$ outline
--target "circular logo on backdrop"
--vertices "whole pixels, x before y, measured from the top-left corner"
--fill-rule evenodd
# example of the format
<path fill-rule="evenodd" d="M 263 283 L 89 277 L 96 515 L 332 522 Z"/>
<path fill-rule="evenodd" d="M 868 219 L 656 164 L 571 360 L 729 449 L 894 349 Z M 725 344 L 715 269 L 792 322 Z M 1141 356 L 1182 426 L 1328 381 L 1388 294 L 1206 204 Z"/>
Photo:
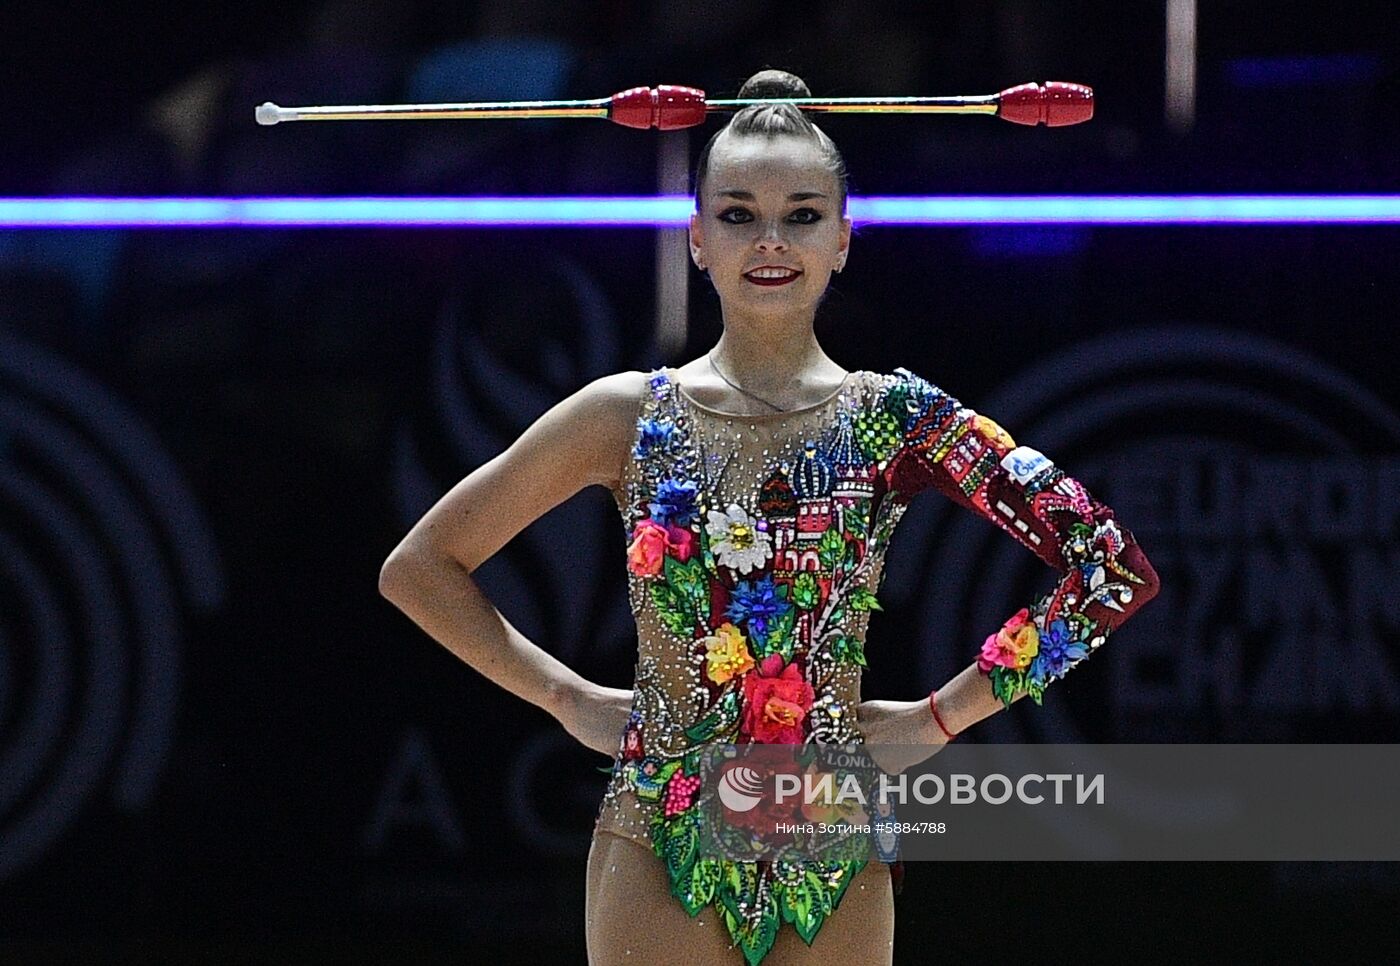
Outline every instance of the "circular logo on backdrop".
<path fill-rule="evenodd" d="M 181 681 L 183 618 L 186 609 L 209 610 L 221 604 L 224 579 L 203 511 L 156 435 L 125 404 L 70 364 L 48 352 L 0 333 L 0 724 L 0 880 L 37 860 L 104 789 L 120 809 L 145 807 L 168 756 Z"/>
<path fill-rule="evenodd" d="M 1119 526 L 1132 532 L 1162 578 L 1162 593 L 1116 632 L 1093 658 L 1047 689 L 1042 707 L 1027 700 L 978 724 L 979 739 L 1009 747 L 1021 742 L 1230 741 L 1316 740 L 1320 727 L 1333 738 L 1393 732 L 1400 701 L 1400 672 L 1394 643 L 1400 636 L 1392 575 L 1400 544 L 1400 414 L 1353 377 L 1308 354 L 1266 339 L 1196 325 L 1119 332 L 1036 361 L 997 392 L 968 404 L 1005 427 L 1018 443 L 1043 453 L 1112 509 Z M 909 600 L 911 622 L 927 636 L 919 648 L 923 679 L 933 687 L 969 665 L 981 638 L 1053 585 L 1056 575 L 1017 542 L 968 511 L 927 494 L 896 540 L 923 544 L 907 550 L 921 563 L 886 592 Z M 1200 796 L 1164 806 L 1162 821 L 1203 821 L 1230 804 L 1205 789 Z"/>
<path fill-rule="evenodd" d="M 547 410 L 594 379 L 626 369 L 628 352 L 605 291 L 582 264 L 568 258 L 541 258 L 537 247 L 525 242 L 520 248 L 494 248 L 461 269 L 461 287 L 443 300 L 434 329 L 424 382 L 428 392 L 419 411 L 405 417 L 395 429 L 389 485 L 405 530 L 465 475 L 499 455 Z M 578 560 L 602 560 L 625 546 L 618 511 L 606 491 L 590 486 L 512 539 L 510 544 L 472 573 L 484 591 L 521 632 L 567 663 L 635 654 L 635 629 L 626 601 L 626 571 L 619 556 L 615 573 L 578 568 Z M 589 843 L 555 810 L 561 803 L 543 751 L 557 745 L 552 733 L 526 739 L 509 770 L 516 832 L 538 850 L 560 854 L 581 854 Z M 569 786 L 570 806 L 579 812 L 597 810 L 601 787 Z M 524 259 L 533 267 L 527 278 L 517 270 Z"/>
<path fill-rule="evenodd" d="M 472 279 L 490 281 L 480 293 L 468 287 L 446 298 L 440 309 L 427 365 L 431 397 L 423 414 L 407 416 L 396 429 L 390 483 L 403 527 L 410 526 L 465 474 L 497 457 L 547 410 L 591 381 L 625 367 L 618 329 L 604 291 L 582 266 L 568 259 L 542 260 L 532 251 L 528 278 L 473 263 Z M 476 574 L 489 596 L 512 615 L 512 622 L 531 639 L 550 641 L 551 652 L 565 661 L 584 654 L 596 657 L 601 646 L 624 646 L 634 632 L 626 608 L 598 607 L 599 596 L 625 594 L 625 571 L 620 566 L 613 581 L 581 580 L 575 561 L 605 558 L 611 530 L 622 528 L 607 516 L 607 493 L 590 487 L 523 532 Z M 572 618 L 581 613 L 599 613 L 616 624 L 607 628 Z M 501 264 L 519 267 L 518 258 Z"/>
<path fill-rule="evenodd" d="M 1400 685 L 1389 652 L 1400 622 L 1375 579 L 1400 550 L 1400 414 L 1350 376 L 1311 356 L 1272 341 L 1220 330 L 1183 326 L 1123 333 L 1075 346 L 1010 379 L 1005 389 L 970 405 L 1006 426 L 1018 443 L 1042 452 L 1114 511 L 1118 524 L 1134 534 L 1162 578 L 1162 592 L 1073 674 L 1048 689 L 1043 707 L 1024 702 L 979 724 L 981 733 L 1005 741 L 1161 740 L 1188 736 L 1175 731 L 1186 718 L 1207 723 L 1191 740 L 1251 739 L 1238 731 L 1263 715 L 1389 716 L 1400 709 Z M 924 543 L 913 555 L 928 562 L 889 591 L 917 602 L 912 621 L 929 636 L 919 647 L 924 678 L 937 684 L 967 666 L 983 636 L 1052 585 L 1056 575 L 1024 548 L 970 512 L 927 495 L 911 505 L 929 516 L 896 539 Z"/>

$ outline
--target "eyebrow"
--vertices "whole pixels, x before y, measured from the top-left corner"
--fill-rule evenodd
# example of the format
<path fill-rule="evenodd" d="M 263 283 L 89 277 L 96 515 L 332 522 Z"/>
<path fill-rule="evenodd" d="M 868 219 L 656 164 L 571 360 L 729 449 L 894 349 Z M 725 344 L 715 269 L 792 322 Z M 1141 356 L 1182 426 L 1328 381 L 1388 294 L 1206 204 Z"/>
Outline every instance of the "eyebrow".
<path fill-rule="evenodd" d="M 752 192 L 736 189 L 725 189 L 718 192 L 719 195 L 740 200 L 752 201 L 756 198 Z M 819 198 L 824 199 L 828 197 L 825 193 L 811 191 L 795 192 L 788 196 L 788 201 L 793 202 Z"/>

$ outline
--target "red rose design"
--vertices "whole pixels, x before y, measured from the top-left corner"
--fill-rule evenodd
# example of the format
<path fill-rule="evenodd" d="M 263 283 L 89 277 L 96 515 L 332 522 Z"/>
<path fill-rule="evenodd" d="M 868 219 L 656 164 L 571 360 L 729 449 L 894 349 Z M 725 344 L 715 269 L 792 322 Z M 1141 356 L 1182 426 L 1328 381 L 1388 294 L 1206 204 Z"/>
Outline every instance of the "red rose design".
<path fill-rule="evenodd" d="M 782 802 L 777 801 L 776 790 L 777 776 L 783 773 L 800 781 L 800 772 L 793 765 L 771 765 L 766 762 L 749 762 L 750 766 L 755 766 L 762 778 L 762 797 L 748 811 L 734 811 L 725 806 L 722 817 L 730 824 L 745 831 L 770 847 L 779 842 L 792 841 L 792 833 L 778 831 L 779 824 L 795 825 L 804 822 L 801 812 L 802 795 L 787 795 Z M 731 767 L 743 765 L 745 760 L 739 759 Z"/>
<path fill-rule="evenodd" d="M 741 722 L 741 732 L 748 735 L 756 742 L 776 744 L 800 744 L 803 740 L 802 722 L 812 705 L 814 698 L 813 688 L 802 676 L 800 669 L 793 663 L 784 664 L 781 654 L 773 654 L 764 658 L 757 668 L 744 676 L 744 693 L 745 705 Z"/>
<path fill-rule="evenodd" d="M 694 535 L 688 530 L 675 526 L 665 526 L 652 519 L 643 519 L 634 529 L 631 541 L 627 549 L 627 565 L 632 572 L 644 576 L 657 576 L 663 571 L 664 557 L 668 552 L 682 563 L 688 562 L 694 551 Z"/>

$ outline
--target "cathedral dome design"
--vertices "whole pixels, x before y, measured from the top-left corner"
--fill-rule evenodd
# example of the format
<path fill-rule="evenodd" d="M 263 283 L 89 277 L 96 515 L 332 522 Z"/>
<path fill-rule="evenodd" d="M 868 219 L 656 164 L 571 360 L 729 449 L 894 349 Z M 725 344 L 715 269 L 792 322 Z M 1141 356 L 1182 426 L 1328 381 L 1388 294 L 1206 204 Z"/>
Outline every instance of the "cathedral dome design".
<path fill-rule="evenodd" d="M 861 451 L 856 439 L 851 417 L 848 411 L 842 410 L 833 429 L 827 449 L 831 465 L 839 473 L 863 467 L 868 463 Z"/>
<path fill-rule="evenodd" d="M 794 489 L 798 499 L 818 499 L 830 496 L 834 481 L 834 475 L 830 460 L 824 455 L 819 453 L 814 441 L 808 440 L 805 445 L 804 454 L 798 461 Z"/>
<path fill-rule="evenodd" d="M 788 479 L 789 466 L 785 462 L 769 476 L 761 486 L 758 504 L 759 510 L 765 515 L 771 517 L 794 516 L 797 510 L 797 503 L 793 488 Z"/>

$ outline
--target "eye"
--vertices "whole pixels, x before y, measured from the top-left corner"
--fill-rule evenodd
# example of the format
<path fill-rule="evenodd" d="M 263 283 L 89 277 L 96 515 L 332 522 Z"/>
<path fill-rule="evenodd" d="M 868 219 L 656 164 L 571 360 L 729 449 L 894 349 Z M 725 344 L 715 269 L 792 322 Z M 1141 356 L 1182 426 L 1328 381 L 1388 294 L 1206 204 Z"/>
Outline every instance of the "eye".
<path fill-rule="evenodd" d="M 813 224 L 821 220 L 822 214 L 815 209 L 808 207 L 804 207 L 794 211 L 790 217 L 791 220 L 799 224 Z"/>
<path fill-rule="evenodd" d="M 719 220 L 732 224 L 741 224 L 746 223 L 752 220 L 752 215 L 747 209 L 737 206 L 726 209 L 717 216 Z"/>

